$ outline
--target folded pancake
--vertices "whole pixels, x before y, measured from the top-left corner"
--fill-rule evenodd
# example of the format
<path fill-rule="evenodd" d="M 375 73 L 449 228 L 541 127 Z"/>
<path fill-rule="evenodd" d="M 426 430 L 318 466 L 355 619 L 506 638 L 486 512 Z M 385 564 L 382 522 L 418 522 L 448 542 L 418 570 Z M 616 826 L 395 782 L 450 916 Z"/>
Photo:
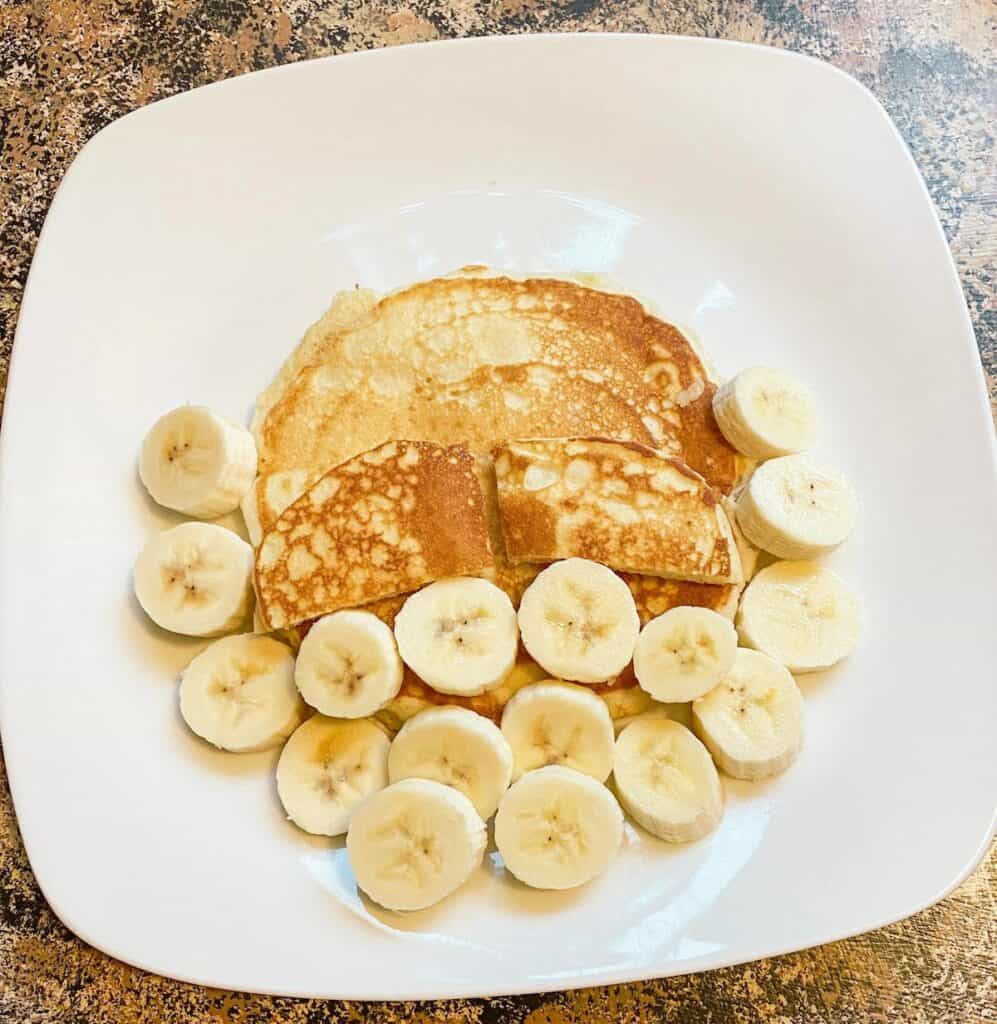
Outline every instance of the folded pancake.
<path fill-rule="evenodd" d="M 278 423 L 301 401 L 301 393 L 278 409 L 287 391 L 306 367 L 325 367 L 321 382 L 322 401 L 327 408 L 343 407 L 361 391 L 381 396 L 381 407 L 406 400 L 415 390 L 460 382 L 484 367 L 538 362 L 578 373 L 630 405 L 645 425 L 653 445 L 680 457 L 715 485 L 728 492 L 739 478 L 739 459 L 717 429 L 710 408 L 715 387 L 693 345 L 677 327 L 649 314 L 637 300 L 553 278 L 517 280 L 502 276 L 461 276 L 429 280 L 403 289 L 374 302 L 370 292 L 342 293 L 324 317 L 311 327 L 270 386 L 259 397 L 253 425 L 264 473 L 303 469 L 271 435 L 267 421 Z M 369 438 L 344 458 L 370 447 Z"/>
<path fill-rule="evenodd" d="M 352 390 L 342 393 L 338 368 L 325 365 L 306 366 L 287 387 L 258 430 L 259 478 L 242 506 L 254 545 L 282 511 L 328 468 L 394 438 L 405 437 L 445 444 L 461 442 L 477 453 L 487 453 L 494 444 L 508 437 L 593 434 L 652 444 L 652 437 L 636 409 L 613 392 L 573 371 L 537 363 L 482 367 L 455 383 L 413 380 L 410 390 L 386 390 L 373 379 L 359 381 Z"/>
<path fill-rule="evenodd" d="M 285 510 L 263 539 L 257 555 L 255 580 L 258 608 L 267 628 L 284 628 L 342 608 L 355 607 L 411 591 L 443 576 L 480 574 L 494 565 L 475 457 L 462 444 L 446 447 L 422 441 L 393 441 L 347 461 L 328 472 Z"/>
<path fill-rule="evenodd" d="M 739 584 L 743 579 L 738 549 L 718 492 L 681 461 L 666 457 L 641 444 L 595 438 L 508 441 L 493 450 L 499 512 L 506 556 L 511 562 L 546 562 L 576 556 L 591 559 L 621 571 L 702 583 Z"/>

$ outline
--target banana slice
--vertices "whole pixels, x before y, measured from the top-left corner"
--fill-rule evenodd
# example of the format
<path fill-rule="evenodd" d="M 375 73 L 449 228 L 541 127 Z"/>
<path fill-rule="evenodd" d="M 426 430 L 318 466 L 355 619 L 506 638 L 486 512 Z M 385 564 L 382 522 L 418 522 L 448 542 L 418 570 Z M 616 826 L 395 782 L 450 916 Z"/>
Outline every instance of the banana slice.
<path fill-rule="evenodd" d="M 470 799 L 481 818 L 487 820 L 495 813 L 499 800 L 512 781 L 513 755 L 508 743 L 497 726 L 492 721 L 467 709 L 456 707 L 442 707 L 427 710 L 415 716 L 403 725 L 391 745 L 388 761 L 389 778 L 391 783 L 407 778 L 423 778 L 451 786 Z"/>
<path fill-rule="evenodd" d="M 706 747 L 685 727 L 660 715 L 645 714 L 626 727 L 616 740 L 613 778 L 616 791 L 623 808 L 645 829 L 659 838 L 673 842 L 685 842 L 699 839 L 716 827 L 722 815 L 723 796 L 717 771 Z"/>
<path fill-rule="evenodd" d="M 276 777 L 278 794 L 289 819 L 305 831 L 316 835 L 337 836 L 346 832 L 353 812 L 366 798 L 384 788 L 388 783 L 387 760 L 390 741 L 385 731 L 371 720 L 337 720 L 316 714 L 298 727 L 286 744 L 279 758 Z"/>
<path fill-rule="evenodd" d="M 394 620 L 395 636 L 402 659 L 427 685 L 443 693 L 466 696 L 479 694 L 499 684 L 514 667 L 518 642 L 516 615 L 509 597 L 493 583 L 480 578 L 455 577 L 432 583 L 408 598 Z"/>
<path fill-rule="evenodd" d="M 156 624 L 172 632 L 194 636 L 214 636 L 235 630 L 247 616 L 253 601 L 252 582 L 254 558 L 252 548 L 233 532 L 218 525 L 202 523 L 185 523 L 158 534 L 147 543 L 137 559 L 134 571 L 134 590 L 140 605 Z"/>
<path fill-rule="evenodd" d="M 814 467 L 802 456 L 787 456 L 765 462 L 755 470 L 737 500 L 737 517 L 739 525 L 750 542 L 780 558 L 791 559 L 808 559 L 830 552 L 846 538 L 854 527 L 856 516 L 856 498 L 850 484 L 838 473 Z"/>
<path fill-rule="evenodd" d="M 394 783 L 366 801 L 352 816 L 346 842 L 348 854 L 359 887 L 375 902 L 391 910 L 420 910 L 435 904 L 464 884 L 482 861 L 487 839 L 486 826 L 464 793 L 434 781 L 412 778 Z"/>
<path fill-rule="evenodd" d="M 402 684 L 403 670 L 391 629 L 371 612 L 346 609 L 321 618 L 309 630 L 299 649 L 294 675 L 294 680 L 305 701 L 324 715 L 350 719 L 366 717 L 385 706 L 398 694 Z"/>
<path fill-rule="evenodd" d="M 211 744 L 228 751 L 241 752 L 264 750 L 279 744 L 293 732 L 304 716 L 304 707 L 294 686 L 294 656 L 290 648 L 272 638 L 250 634 L 221 638 L 196 656 L 182 673 L 179 693 L 181 714 L 191 730 Z"/>
<path fill-rule="evenodd" d="M 745 590 L 737 618 L 737 628 L 743 643 L 766 654 L 795 673 L 804 673 L 828 668 L 850 654 L 856 645 L 861 630 L 859 602 L 839 576 L 830 570 L 813 562 L 778 562 L 760 571 Z"/>
<path fill-rule="evenodd" d="M 658 701 L 679 703 L 693 700 L 708 692 L 732 666 L 737 646 L 737 634 L 731 622 L 723 616 L 709 609 L 698 607 L 676 607 L 650 621 L 641 631 L 634 653 L 634 672 L 640 686 Z"/>
<path fill-rule="evenodd" d="M 153 499 L 161 505 L 193 517 L 214 518 L 234 510 L 252 485 L 256 474 L 257 454 L 254 440 L 248 430 L 200 406 L 182 406 L 166 414 L 155 423 L 143 441 L 139 467 L 140 478 Z"/>
<path fill-rule="evenodd" d="M 803 699 L 798 687 L 787 669 L 765 655 L 752 650 L 738 649 L 733 667 L 720 683 L 706 695 L 693 702 L 693 717 L 695 729 L 706 745 L 720 769 L 732 777 L 750 780 L 765 778 L 782 772 L 794 759 L 802 744 Z"/>
<path fill-rule="evenodd" d="M 813 399 L 808 390 L 788 374 L 774 369 L 755 367 L 743 371 L 716 391 L 713 401 L 714 416 L 723 435 L 736 450 L 752 459 L 762 460 L 803 451 L 812 446 L 816 436 L 816 412 Z"/>
<path fill-rule="evenodd" d="M 567 767 L 552 765 L 528 773 L 513 785 L 501 800 L 495 822 L 495 842 L 507 869 L 527 886 L 544 889 L 568 889 L 585 883 L 604 871 L 618 851 L 623 836 L 623 816 L 617 801 L 606 787 L 589 776 Z"/>
<path fill-rule="evenodd" d="M 603 782 L 612 771 L 614 732 L 609 710 L 603 700 L 584 687 L 553 680 L 524 686 L 506 703 L 501 720 L 501 731 L 513 753 L 515 778 L 546 765 L 557 764 L 569 767 Z"/>
<path fill-rule="evenodd" d="M 603 682 L 617 676 L 632 658 L 640 624 L 632 594 L 621 578 L 602 564 L 580 558 L 570 558 L 553 564 L 541 572 L 523 594 L 518 615 L 520 631 L 527 651 L 543 669 L 558 678 L 587 683 Z"/>

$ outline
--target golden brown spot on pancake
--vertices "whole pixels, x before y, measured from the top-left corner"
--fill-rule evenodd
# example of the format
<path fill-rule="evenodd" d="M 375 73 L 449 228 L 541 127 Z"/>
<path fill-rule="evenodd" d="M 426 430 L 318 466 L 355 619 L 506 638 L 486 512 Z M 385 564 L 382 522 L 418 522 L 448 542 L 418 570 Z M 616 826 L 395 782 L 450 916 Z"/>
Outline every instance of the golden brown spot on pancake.
<path fill-rule="evenodd" d="M 330 471 L 313 489 L 286 509 L 262 543 L 256 571 L 256 588 L 261 613 L 270 627 L 283 627 L 339 609 L 406 592 L 443 576 L 476 573 L 492 567 L 484 505 L 474 458 L 463 445 L 446 448 L 424 442 L 398 441 L 352 460 Z M 399 488 L 400 501 L 386 497 L 391 488 Z M 315 502 L 315 490 L 327 497 L 323 503 Z"/>

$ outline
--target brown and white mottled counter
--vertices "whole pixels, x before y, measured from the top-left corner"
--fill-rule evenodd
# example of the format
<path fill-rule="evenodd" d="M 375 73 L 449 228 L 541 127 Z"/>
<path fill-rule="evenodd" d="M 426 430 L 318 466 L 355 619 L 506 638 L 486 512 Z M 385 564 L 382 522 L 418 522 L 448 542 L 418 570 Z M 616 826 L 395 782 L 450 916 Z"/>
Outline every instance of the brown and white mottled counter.
<path fill-rule="evenodd" d="M 138 106 L 189 88 L 254 69 L 310 57 L 437 38 L 521 32 L 594 30 L 666 32 L 744 40 L 791 48 L 829 60 L 861 79 L 881 99 L 905 136 L 936 202 L 961 275 L 993 400 L 997 398 L 997 160 L 993 146 L 997 108 L 997 10 L 991 0 L 593 0 L 336 0 L 88 0 L 4 0 L 0 13 L 0 404 L 23 284 L 47 207 L 64 170 L 85 141 L 105 124 Z M 125 966 L 84 945 L 57 923 L 38 889 L 26 860 L 0 766 L 0 1023 L 79 1024 L 146 1021 L 161 1024 L 352 1021 L 673 1022 L 887 1022 L 968 1024 L 997 1020 L 997 857 L 994 852 L 961 887 L 935 907 L 881 931 L 805 952 L 702 975 L 552 995 L 425 1004 L 346 1004 L 232 994 L 176 983 Z"/>

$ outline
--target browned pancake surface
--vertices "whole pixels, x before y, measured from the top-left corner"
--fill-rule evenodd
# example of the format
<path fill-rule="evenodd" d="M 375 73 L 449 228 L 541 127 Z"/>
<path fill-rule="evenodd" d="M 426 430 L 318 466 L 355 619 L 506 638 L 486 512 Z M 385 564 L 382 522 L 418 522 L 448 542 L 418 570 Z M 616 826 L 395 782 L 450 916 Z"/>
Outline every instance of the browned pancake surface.
<path fill-rule="evenodd" d="M 494 448 L 497 494 L 505 553 L 510 561 L 546 562 L 569 557 L 584 557 L 622 571 L 714 584 L 740 583 L 742 576 L 735 541 L 720 501 L 721 495 L 681 461 L 663 456 L 642 445 L 594 438 L 512 440 Z"/>
<path fill-rule="evenodd" d="M 395 441 L 351 459 L 330 471 L 283 513 L 261 544 L 256 563 L 256 588 L 260 611 L 270 628 L 283 628 L 341 608 L 354 607 L 410 591 L 445 576 L 482 573 L 493 566 L 483 501 L 474 456 L 462 445 L 446 447 L 420 441 Z"/>

